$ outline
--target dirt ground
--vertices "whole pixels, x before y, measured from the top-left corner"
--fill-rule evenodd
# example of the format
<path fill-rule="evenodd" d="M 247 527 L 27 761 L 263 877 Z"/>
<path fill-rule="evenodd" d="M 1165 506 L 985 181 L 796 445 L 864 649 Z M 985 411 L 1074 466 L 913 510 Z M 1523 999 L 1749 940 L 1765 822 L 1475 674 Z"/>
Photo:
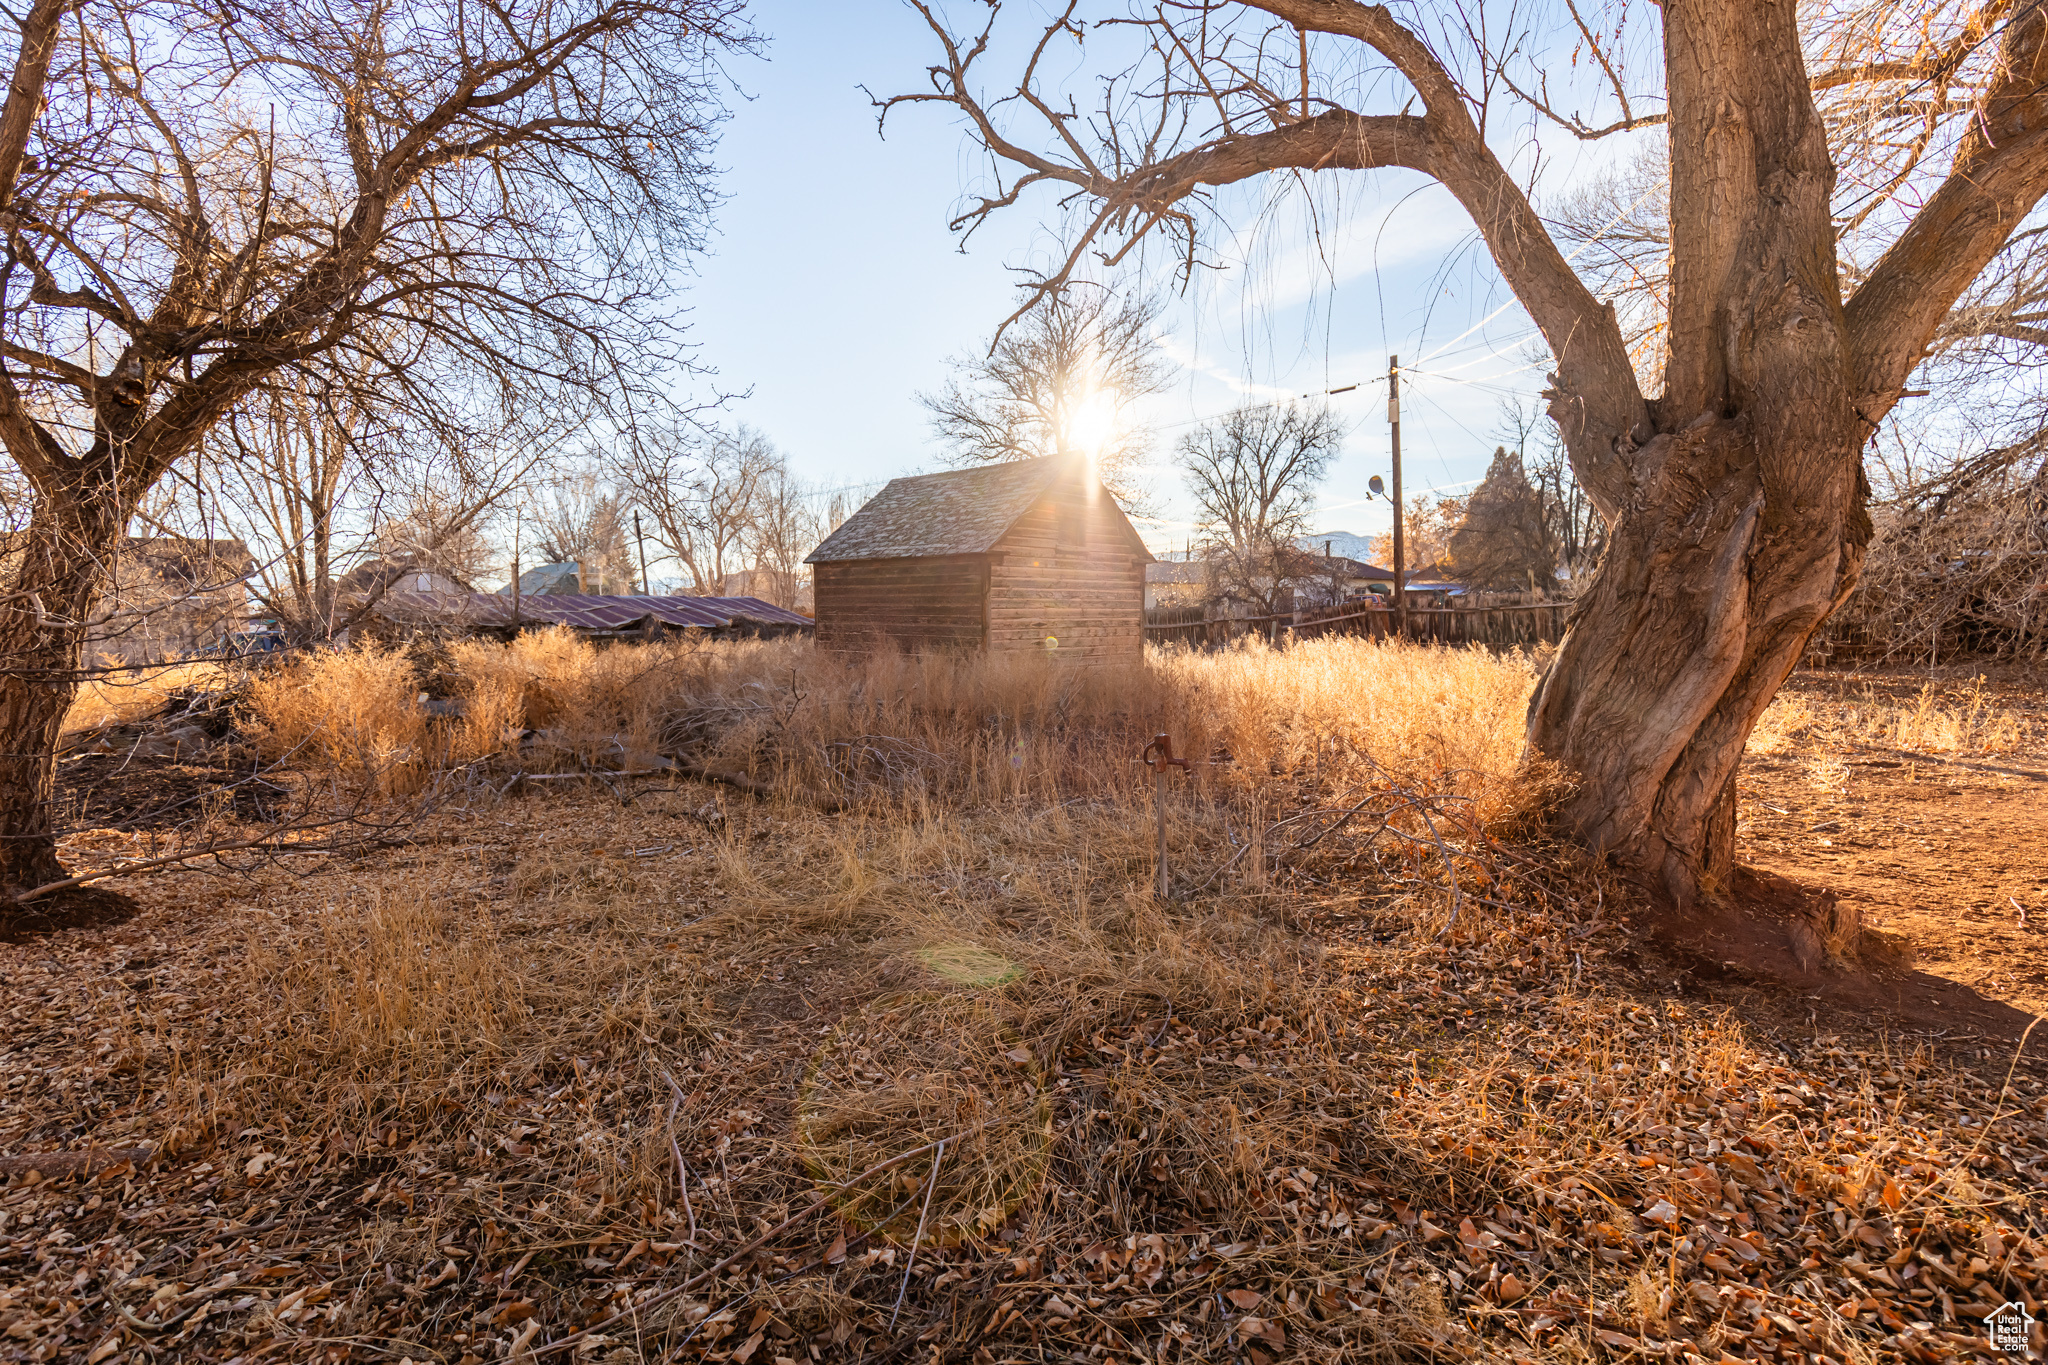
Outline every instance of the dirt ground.
<path fill-rule="evenodd" d="M 1580 867 L 1557 895 L 1520 882 L 1451 925 L 1421 898 L 1323 879 L 1244 885 L 1162 909 L 1143 893 L 1150 845 L 1128 806 L 1080 800 L 880 821 L 769 804 L 686 780 L 630 795 L 565 786 L 434 818 L 393 847 L 135 877 L 133 919 L 0 943 L 0 1362 L 504 1361 L 1129 1361 L 1813 1361 L 1992 1359 L 1982 1323 L 2013 1299 L 2048 1317 L 2048 1087 L 2011 1042 L 2048 998 L 2047 686 L 2028 676 L 1800 674 L 1762 726 L 1739 787 L 1742 858 L 1775 888 L 1838 898 L 1846 950 L 1859 923 L 1884 935 L 1883 993 L 1844 1004 L 1697 961 L 1676 976 L 1616 908 L 1643 904 Z M 105 824 L 67 849 L 70 862 L 146 854 L 214 777 L 171 762 L 106 784 L 75 763 L 71 799 Z M 910 1135 L 953 1132 L 962 1144 L 891 1171 Z"/>
<path fill-rule="evenodd" d="M 1808 672 L 1795 675 L 1777 706 L 1811 718 L 1788 743 L 1755 745 L 1739 777 L 1739 857 L 1750 866 L 1835 895 L 1868 926 L 1903 939 L 1918 971 L 2031 1014 L 2048 1012 L 2048 678 L 2018 670 L 1945 669 L 1933 679 L 1917 672 Z M 1981 690 L 1984 712 L 2000 720 L 1957 744 L 1915 749 L 1900 746 L 1897 726 L 1912 717 L 1931 683 L 1934 706 L 1956 711 Z M 1905 739 L 1955 740 L 1955 734 L 1916 735 L 1909 726 Z"/>

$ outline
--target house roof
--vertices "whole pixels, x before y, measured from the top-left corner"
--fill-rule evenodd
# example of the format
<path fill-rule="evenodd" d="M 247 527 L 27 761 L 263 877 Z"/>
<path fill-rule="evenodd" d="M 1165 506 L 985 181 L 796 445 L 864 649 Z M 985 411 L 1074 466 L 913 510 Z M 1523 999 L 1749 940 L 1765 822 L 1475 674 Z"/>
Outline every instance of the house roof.
<path fill-rule="evenodd" d="M 388 587 L 404 579 L 423 575 L 435 581 L 433 591 L 469 591 L 468 587 L 452 576 L 442 571 L 403 556 L 392 558 L 377 557 L 360 564 L 334 581 L 334 587 L 340 593 L 365 593 Z"/>
<path fill-rule="evenodd" d="M 1084 476 L 1073 462 L 1055 456 L 985 465 L 958 471 L 893 479 L 805 558 L 807 563 L 979 554 L 989 551 L 1061 476 Z M 1142 542 L 1132 529 L 1131 541 L 1142 552 Z"/>
<path fill-rule="evenodd" d="M 1390 569 L 1355 559 L 1342 556 L 1336 556 L 1324 561 L 1333 569 L 1351 578 L 1373 581 L 1393 582 L 1394 574 Z"/>
<path fill-rule="evenodd" d="M 525 594 L 516 604 L 518 622 L 538 624 L 556 623 L 587 630 L 620 630 L 641 625 L 650 617 L 675 626 L 715 628 L 729 626 L 735 619 L 781 625 L 811 625 L 811 619 L 752 597 L 623 596 L 562 593 Z M 474 626 L 504 626 L 514 624 L 515 600 L 507 594 L 388 592 L 375 608 L 378 615 L 394 621 Z"/>
<path fill-rule="evenodd" d="M 519 592 L 528 595 L 574 594 L 578 579 L 578 565 L 573 561 L 540 565 L 523 571 L 519 579 Z M 499 595 L 510 596 L 514 593 L 510 583 L 498 590 Z"/>
<path fill-rule="evenodd" d="M 117 554 L 123 565 L 136 567 L 166 583 L 208 592 L 240 581 L 255 571 L 255 561 L 246 543 L 238 538 L 214 539 L 162 536 L 158 537 L 124 537 Z"/>

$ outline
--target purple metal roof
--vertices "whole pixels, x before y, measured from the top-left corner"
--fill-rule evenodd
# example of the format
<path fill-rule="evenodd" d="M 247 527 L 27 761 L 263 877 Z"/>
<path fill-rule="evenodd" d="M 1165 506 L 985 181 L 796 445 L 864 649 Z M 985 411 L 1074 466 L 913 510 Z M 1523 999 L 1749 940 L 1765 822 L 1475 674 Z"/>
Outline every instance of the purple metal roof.
<path fill-rule="evenodd" d="M 617 631 L 640 626 L 650 617 L 672 626 L 714 629 L 729 626 L 735 619 L 778 625 L 811 625 L 813 620 L 753 597 L 609 596 L 574 594 L 525 594 L 518 599 L 519 623 L 560 624 L 583 630 Z M 389 592 L 378 602 L 376 613 L 391 620 L 481 626 L 509 626 L 514 622 L 514 600 L 510 595 L 449 593 Z"/>

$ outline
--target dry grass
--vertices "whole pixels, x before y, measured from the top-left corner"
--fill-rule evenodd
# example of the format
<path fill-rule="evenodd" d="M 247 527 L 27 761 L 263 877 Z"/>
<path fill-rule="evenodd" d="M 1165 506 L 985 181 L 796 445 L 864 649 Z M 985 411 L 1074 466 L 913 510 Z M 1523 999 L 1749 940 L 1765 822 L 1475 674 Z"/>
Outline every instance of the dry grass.
<path fill-rule="evenodd" d="M 390 791 L 413 791 L 435 774 L 517 748 L 521 731 L 534 731 L 555 767 L 581 763 L 618 768 L 622 755 L 647 753 L 666 714 L 683 697 L 699 694 L 708 675 L 724 675 L 760 651 L 743 646 L 723 650 L 684 643 L 600 650 L 565 628 L 525 633 L 509 644 L 466 640 L 450 646 L 442 668 L 413 651 L 375 644 L 307 656 L 290 667 L 257 680 L 250 691 L 251 733 L 267 759 L 302 755 L 319 769 L 372 782 Z M 431 692 L 451 696 L 463 707 L 459 718 L 438 717 L 426 705 Z"/>
<path fill-rule="evenodd" d="M 1831 697 L 1818 687 L 1787 689 L 1769 705 L 1749 741 L 1748 753 L 1783 754 L 1810 748 L 1836 748 L 1859 744 L 1919 752 L 1964 755 L 2010 755 L 2038 744 L 2045 734 L 2039 720 L 1990 687 L 1982 674 L 1953 681 L 1931 680 L 1908 692 L 1845 680 L 1832 690 L 1838 694 Z"/>
<path fill-rule="evenodd" d="M 412 666 L 400 651 L 371 645 L 348 650 L 312 654 L 291 668 L 257 678 L 251 686 L 249 734 L 265 758 L 274 761 L 290 756 L 314 770 L 375 779 L 396 788 L 406 786 L 433 758 L 427 751 L 428 719 L 416 702 L 418 687 Z"/>
<path fill-rule="evenodd" d="M 581 654 L 556 638 L 458 653 L 462 696 L 541 699 L 561 746 L 597 754 L 604 730 L 753 771 L 806 801 L 758 802 L 695 785 L 478 801 L 434 818 L 412 851 L 230 886 L 200 893 L 145 991 L 63 961 L 18 990 L 65 1020 L 33 1057 L 0 1144 L 150 1135 L 178 1156 L 100 1209 L 59 1188 L 8 1196 L 23 1218 L 68 1201 L 72 1245 L 114 1249 L 109 1284 L 159 1322 L 228 1271 L 261 1290 L 173 1331 L 138 1333 L 73 1282 L 64 1252 L 18 1301 L 37 1324 L 22 1338 L 190 1360 L 245 1354 L 494 1361 L 604 1323 L 594 1358 L 1100 1360 L 1599 1359 L 1635 1351 L 1935 1358 L 1968 1340 L 1962 1310 L 2042 1288 L 2037 1164 L 2048 1150 L 2040 1084 L 1908 1046 L 1773 1034 L 1768 1023 L 1639 993 L 1640 967 L 1608 964 L 1625 896 L 1538 849 L 1488 853 L 1547 787 L 1519 762 L 1526 661 L 1344 641 L 1155 659 L 1150 669 L 1088 676 L 1029 660 L 829 658 L 792 643 Z M 1174 901 L 1151 897 L 1150 779 L 1131 759 L 1159 729 L 1217 762 L 1173 789 Z M 208 1259 L 175 1231 L 203 1198 L 219 1247 Z M 830 1208 L 752 1252 L 744 1248 L 825 1193 Z M 1250 831 L 1278 824 L 1259 859 L 1232 859 Z M 334 702 L 319 725 L 375 731 Z M 165 1232 L 134 1209 L 178 1210 Z"/>
<path fill-rule="evenodd" d="M 62 723 L 62 732 L 69 734 L 106 725 L 127 723 L 156 711 L 171 694 L 190 689 L 220 688 L 240 676 L 238 671 L 213 662 L 195 661 L 171 665 L 112 672 L 84 679 Z"/>

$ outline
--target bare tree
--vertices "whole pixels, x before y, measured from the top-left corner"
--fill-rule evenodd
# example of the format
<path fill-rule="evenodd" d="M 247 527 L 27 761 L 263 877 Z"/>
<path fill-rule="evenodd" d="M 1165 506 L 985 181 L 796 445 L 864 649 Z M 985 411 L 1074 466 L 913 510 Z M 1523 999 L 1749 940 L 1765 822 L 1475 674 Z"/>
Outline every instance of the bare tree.
<path fill-rule="evenodd" d="M 745 567 L 746 552 L 755 531 L 763 491 L 784 464 L 768 437 L 742 423 L 731 432 L 708 432 L 680 422 L 646 434 L 631 446 L 621 464 L 621 477 L 634 500 L 652 516 L 657 542 L 688 572 L 695 595 L 720 595 L 726 574 Z"/>
<path fill-rule="evenodd" d="M 793 478 L 784 460 L 779 456 L 761 482 L 757 494 L 751 545 L 755 568 L 762 572 L 769 585 L 763 596 L 776 605 L 792 610 L 798 605 L 806 576 L 805 557 L 822 539 L 825 531 L 810 494 Z"/>
<path fill-rule="evenodd" d="M 1409 497 L 1403 523 L 1406 567 L 1409 573 L 1445 566 L 1449 561 L 1451 536 L 1464 518 L 1467 499 L 1461 496 L 1432 496 L 1427 493 L 1416 493 Z M 1393 538 L 1390 530 L 1375 537 L 1370 552 L 1374 561 L 1384 567 L 1391 567 L 1393 562 Z"/>
<path fill-rule="evenodd" d="M 1668 339 L 1670 168 L 1667 148 L 1653 143 L 1613 170 L 1573 189 L 1546 218 L 1561 245 L 1572 250 L 1575 268 L 1595 295 L 1615 307 L 1617 322 L 1641 383 L 1653 387 L 1668 360 Z"/>
<path fill-rule="evenodd" d="M 340 385 L 300 372 L 283 372 L 256 387 L 205 439 L 197 456 L 159 490 L 186 492 L 185 501 L 209 504 L 213 518 L 254 550 L 256 597 L 287 640 L 297 644 L 333 638 L 360 624 L 404 570 L 429 571 L 469 584 L 494 565 L 482 522 L 535 463 L 535 454 L 474 443 L 457 452 L 441 448 L 434 424 L 413 422 L 380 402 L 359 372 Z"/>
<path fill-rule="evenodd" d="M 469 590 L 500 566 L 501 556 L 486 529 L 485 520 L 509 494 L 513 485 L 510 478 L 499 478 L 484 486 L 428 476 L 385 504 L 389 512 L 376 528 L 373 541 L 376 558 L 394 575 L 415 570 L 444 577 Z M 508 474 L 532 468 L 530 459 L 507 462 L 502 468 Z"/>
<path fill-rule="evenodd" d="M 534 549 L 543 563 L 575 563 L 579 570 L 579 590 L 602 595 L 632 594 L 637 591 L 637 563 L 629 531 L 630 515 L 627 495 L 605 483 L 593 470 L 558 475 L 534 518 L 539 534 Z"/>
<path fill-rule="evenodd" d="M 1518 399 L 1501 402 L 1502 421 L 1499 428 L 1518 457 L 1539 502 L 1543 520 L 1557 549 L 1557 566 L 1565 571 L 1568 590 L 1573 592 L 1598 563 L 1605 546 L 1605 523 L 1585 490 L 1579 486 L 1558 429 L 1537 404 L 1525 404 Z"/>
<path fill-rule="evenodd" d="M 920 395 L 948 463 L 960 465 L 1061 455 L 1090 457 L 1107 486 L 1128 507 L 1138 497 L 1134 469 L 1151 446 L 1151 433 L 1134 420 L 1137 403 L 1164 388 L 1173 373 L 1154 336 L 1161 305 L 1150 296 L 1114 295 L 1094 285 L 1077 284 L 1045 296 L 1037 307 L 1000 332 L 985 355 L 954 360 L 954 376 L 939 393 Z"/>
<path fill-rule="evenodd" d="M 284 373 L 229 413 L 211 437 L 224 457 L 216 461 L 216 503 L 247 508 L 249 522 L 268 531 L 273 554 L 261 565 L 265 602 L 289 636 L 301 641 L 326 638 L 345 628 L 336 607 L 335 580 L 348 547 L 336 541 L 342 535 L 345 504 L 361 464 L 360 449 L 371 440 L 360 406 L 361 391 L 333 393 L 314 388 L 303 374 Z"/>
<path fill-rule="evenodd" d="M 398 9 L 361 1 L 208 5 L 192 0 L 35 0 L 18 14 L 12 79 L 0 108 L 0 357 L 0 445 L 34 491 L 23 546 L 0 597 L 0 896 L 61 880 L 48 809 L 57 728 L 74 692 L 84 632 L 118 537 L 146 494 L 260 384 L 287 372 L 365 375 L 383 400 L 457 429 L 486 430 L 631 392 L 635 408 L 660 402 L 666 377 L 688 361 L 665 300 L 675 254 L 697 246 L 710 205 L 707 155 L 720 110 L 715 57 L 751 40 L 739 24 L 740 0 L 434 0 Z"/>
<path fill-rule="evenodd" d="M 1013 48 L 984 34 L 963 40 L 918 0 L 943 53 L 928 90 L 896 100 L 941 103 L 965 117 L 1000 181 L 959 219 L 968 227 L 1041 185 L 1066 195 L 1080 217 L 1069 256 L 1039 287 L 1055 291 L 1090 250 L 1115 263 L 1159 231 L 1174 236 L 1184 264 L 1199 261 L 1212 188 L 1278 172 L 1303 177 L 1400 167 L 1434 178 L 1464 206 L 1555 359 L 1547 397 L 1580 482 L 1610 525 L 1610 548 L 1529 711 L 1529 742 L 1578 777 L 1559 817 L 1580 840 L 1644 875 L 1684 908 L 1732 873 L 1736 770 L 1749 732 L 1821 623 L 1855 586 L 1872 530 L 1860 457 L 1955 303 L 2006 247 L 2048 185 L 2048 15 L 2035 0 L 1816 5 L 1690 0 L 1630 8 L 1605 32 L 1579 25 L 1590 62 L 1565 67 L 1554 42 L 1488 6 L 1417 7 L 1408 19 L 1358 0 L 1248 0 L 1116 11 L 1145 54 L 1088 96 L 1092 120 L 1040 81 L 1056 45 L 1082 37 L 1081 0 L 1065 5 L 1036 40 L 1011 97 L 985 102 L 977 63 Z M 1580 138 L 1656 124 L 1665 128 L 1671 179 L 1667 354 L 1656 390 L 1641 383 L 1620 321 L 1573 270 L 1494 141 L 1527 124 L 1494 107 L 1515 98 Z M 1838 217 L 1885 234 L 1871 267 L 1846 282 L 1837 260 Z M 1566 112 L 1546 73 L 1590 83 L 1597 120 Z M 1835 147 L 1858 148 L 1860 184 L 1838 178 Z M 1663 60 L 1639 79 L 1623 58 L 1654 43 Z"/>
<path fill-rule="evenodd" d="M 1281 611 L 1299 581 L 1315 572 L 1321 565 L 1294 544 L 1306 532 L 1313 499 L 1342 440 L 1342 426 L 1327 407 L 1292 404 L 1265 404 L 1241 407 L 1184 435 L 1176 457 L 1196 506 L 1219 589 L 1268 613 Z"/>

